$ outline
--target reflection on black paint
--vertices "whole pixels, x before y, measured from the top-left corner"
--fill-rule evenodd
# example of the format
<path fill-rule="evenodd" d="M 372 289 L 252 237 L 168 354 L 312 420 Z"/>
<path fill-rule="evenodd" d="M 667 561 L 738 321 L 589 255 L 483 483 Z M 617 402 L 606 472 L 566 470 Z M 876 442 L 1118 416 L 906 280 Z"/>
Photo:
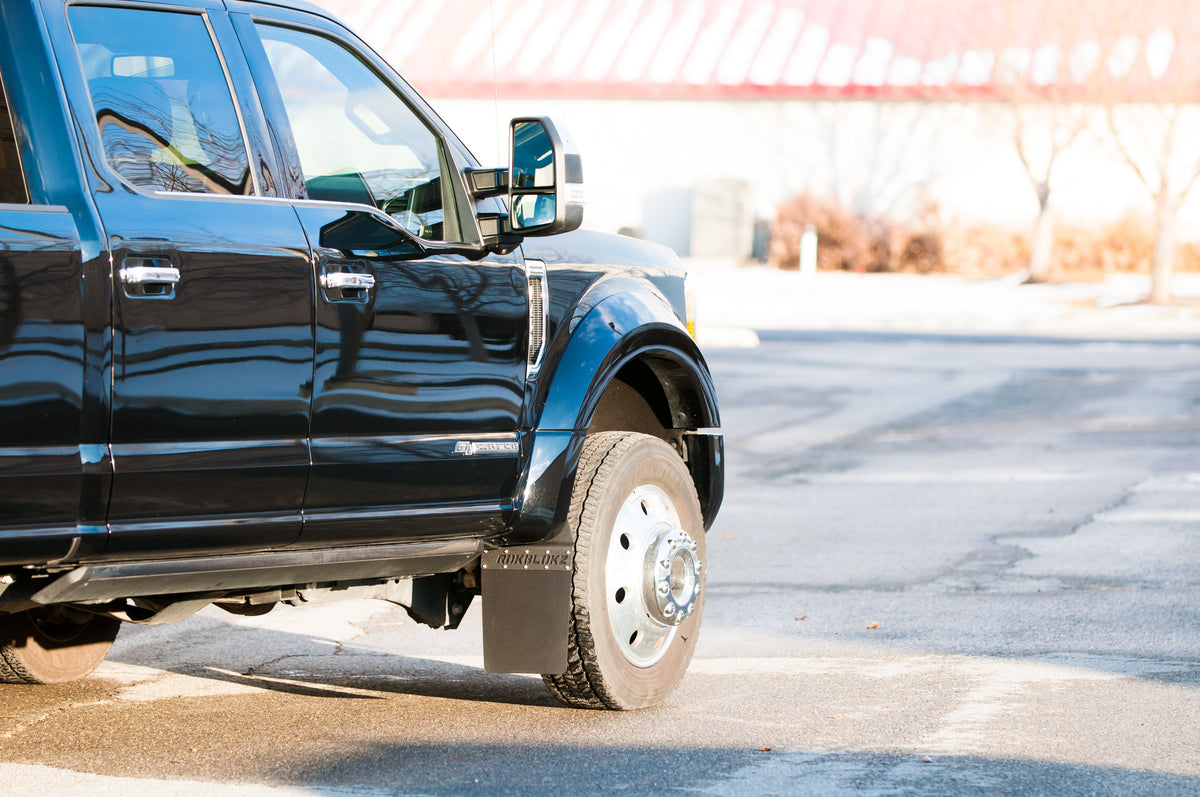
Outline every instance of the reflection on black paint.
<path fill-rule="evenodd" d="M 158 302 L 124 299 L 126 323 L 118 340 L 117 432 L 121 441 L 211 440 L 303 435 L 308 403 L 301 389 L 311 374 L 312 328 L 303 322 L 308 299 L 307 283 L 299 283 L 304 274 L 297 266 L 291 272 L 261 265 L 262 283 L 272 300 L 260 307 L 249 307 L 245 293 L 239 301 L 225 295 L 229 287 L 184 276 L 177 290 L 177 300 Z"/>
<path fill-rule="evenodd" d="M 15 334 L 20 325 L 21 309 L 20 289 L 15 268 L 10 258 L 0 255 L 0 349 L 6 348 L 13 343 Z"/>
<path fill-rule="evenodd" d="M 329 428 L 334 432 L 394 434 L 398 428 L 407 433 L 444 432 L 459 425 L 458 414 L 470 428 L 493 431 L 515 428 L 521 400 L 526 319 L 523 294 L 515 294 L 507 265 L 425 261 L 414 263 L 375 263 L 374 301 L 370 304 L 326 303 L 319 311 L 317 370 L 320 391 L 313 410 L 342 420 L 314 426 L 318 429 Z"/>
<path fill-rule="evenodd" d="M 85 345 L 80 296 L 81 262 L 71 218 L 65 213 L 30 210 L 0 210 L 0 525 L 0 529 L 24 525 L 74 529 L 80 506 L 80 467 L 78 451 L 84 375 Z M 67 544 L 62 536 L 45 535 L 38 544 L 48 558 L 62 554 Z M 0 542 L 0 560 L 29 551 L 28 546 Z"/>
<path fill-rule="evenodd" d="M 0 240 L 14 241 L 6 254 L 0 255 L 0 383 L 4 388 L 0 398 L 0 443 L 6 445 L 77 444 L 78 438 L 84 346 L 79 290 L 81 260 L 68 237 L 72 226 L 65 214 L 38 214 L 54 222 L 47 227 L 60 227 L 65 239 L 49 239 L 43 231 L 0 229 Z M 16 251 L 21 243 L 28 247 L 26 251 Z"/>
<path fill-rule="evenodd" d="M 456 441 L 489 433 L 515 442 L 524 389 L 527 323 L 524 269 L 518 257 L 490 257 L 475 262 L 458 257 L 419 258 L 394 246 L 396 231 L 369 211 L 354 213 L 317 202 L 300 202 L 294 206 L 311 238 L 321 244 L 313 254 L 321 273 L 344 271 L 371 274 L 376 282 L 364 301 L 340 301 L 328 291 L 318 291 L 311 435 L 313 466 L 305 496 L 305 525 L 299 544 L 370 542 L 424 534 L 486 533 L 479 516 L 461 515 L 459 529 L 441 514 L 435 522 L 421 516 L 432 507 L 467 502 L 488 505 L 488 523 L 502 523 L 499 505 L 510 500 L 517 476 L 517 455 L 466 457 L 456 451 Z M 415 512 L 405 526 L 403 511 Z"/>
<path fill-rule="evenodd" d="M 284 546 L 296 540 L 308 460 L 306 444 L 312 373 L 312 269 L 303 232 L 290 206 L 251 199 L 181 195 L 167 197 L 118 192 L 97 196 L 97 204 L 112 242 L 114 265 L 146 258 L 169 260 L 181 273 L 172 299 L 147 299 L 127 295 L 118 280 L 115 315 L 112 443 L 116 467 L 108 519 L 113 531 L 105 556 L 133 556 L 166 551 L 178 554 Z M 205 514 L 241 522 L 198 521 Z"/>
<path fill-rule="evenodd" d="M 338 305 L 339 329 L 339 341 L 337 366 L 331 380 L 344 380 L 355 376 L 356 366 L 366 326 L 365 314 L 358 304 L 343 302 Z"/>

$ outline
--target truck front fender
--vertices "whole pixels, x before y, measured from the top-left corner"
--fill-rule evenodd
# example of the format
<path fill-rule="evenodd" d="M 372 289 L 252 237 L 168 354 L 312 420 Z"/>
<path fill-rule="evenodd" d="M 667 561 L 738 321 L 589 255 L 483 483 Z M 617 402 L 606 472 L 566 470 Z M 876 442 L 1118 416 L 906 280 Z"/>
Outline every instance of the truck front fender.
<path fill-rule="evenodd" d="M 702 429 L 720 426 L 715 391 L 710 372 L 699 350 L 667 302 L 639 285 L 637 291 L 616 289 L 581 316 L 562 347 L 549 381 L 540 392 L 545 400 L 537 423 L 530 436 L 529 453 L 518 491 L 517 518 L 506 544 L 515 544 L 552 539 L 566 533 L 565 522 L 580 451 L 599 399 L 621 369 L 637 359 L 650 366 L 662 382 L 674 387 L 666 391 L 673 428 Z M 718 435 L 709 444 L 698 448 L 720 459 L 722 452 Z M 720 499 L 718 492 L 715 506 L 706 506 L 706 516 L 714 515 Z"/>
<path fill-rule="evenodd" d="M 671 424 L 675 428 L 712 428 L 720 425 L 715 392 L 708 366 L 684 325 L 666 300 L 634 280 L 609 279 L 596 286 L 586 298 L 594 302 L 584 315 L 575 315 L 568 325 L 568 336 L 562 346 L 556 346 L 555 366 L 548 383 L 539 390 L 541 411 L 534 426 L 539 430 L 586 431 L 600 397 L 615 375 L 628 363 L 639 358 L 651 363 L 660 379 L 680 385 L 673 398 Z M 595 292 L 608 293 L 595 302 Z"/>
<path fill-rule="evenodd" d="M 681 429 L 705 429 L 719 425 L 714 385 L 703 356 L 666 300 L 642 282 L 612 277 L 594 286 L 565 327 L 568 337 L 554 341 L 543 378 L 548 381 L 537 388 L 541 411 L 526 441 L 528 454 L 517 492 L 516 518 L 510 532 L 485 554 L 483 571 L 485 664 L 490 671 L 560 673 L 566 670 L 573 541 L 567 517 L 584 439 L 602 395 L 623 367 L 635 361 L 646 363 L 664 386 L 670 410 L 669 426 Z M 708 527 L 721 502 L 723 449 L 720 434 L 688 434 L 684 442 Z M 554 562 L 543 566 L 497 567 L 499 557 L 516 557 L 514 561 Z M 567 567 L 557 567 L 559 556 Z"/>

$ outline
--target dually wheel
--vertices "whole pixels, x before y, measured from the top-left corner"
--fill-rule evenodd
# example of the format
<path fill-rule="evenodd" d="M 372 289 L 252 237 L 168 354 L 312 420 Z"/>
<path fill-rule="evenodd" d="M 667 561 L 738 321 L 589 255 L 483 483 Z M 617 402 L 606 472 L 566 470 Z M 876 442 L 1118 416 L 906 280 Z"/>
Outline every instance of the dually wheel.
<path fill-rule="evenodd" d="M 569 705 L 592 708 L 637 709 L 658 705 L 677 688 L 691 660 L 699 631 L 705 578 L 705 535 L 699 502 L 688 469 L 676 451 L 660 439 L 640 433 L 604 432 L 586 438 L 575 482 L 569 518 L 576 545 L 567 672 L 542 676 L 553 693 Z"/>

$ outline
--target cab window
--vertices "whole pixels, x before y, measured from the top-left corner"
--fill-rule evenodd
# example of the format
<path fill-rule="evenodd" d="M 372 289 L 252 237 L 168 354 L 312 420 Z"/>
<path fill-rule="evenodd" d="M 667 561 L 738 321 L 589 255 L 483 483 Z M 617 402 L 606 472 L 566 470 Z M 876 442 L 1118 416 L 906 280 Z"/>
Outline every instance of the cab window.
<path fill-rule="evenodd" d="M 70 23 L 83 66 L 106 160 L 115 172 L 134 186 L 160 191 L 229 194 L 254 194 L 246 145 L 232 94 L 206 22 L 202 15 L 126 8 L 72 6 L 69 10 Z"/>
<path fill-rule="evenodd" d="M 13 122 L 3 84 L 2 76 L 0 76 L 0 203 L 25 204 L 29 200 L 19 157 Z"/>
<path fill-rule="evenodd" d="M 442 141 L 392 88 L 352 51 L 325 36 L 261 23 L 258 27 L 290 123 L 309 199 L 369 204 L 390 215 L 412 234 L 428 240 L 463 241 L 463 229 L 456 207 L 452 172 Z"/>

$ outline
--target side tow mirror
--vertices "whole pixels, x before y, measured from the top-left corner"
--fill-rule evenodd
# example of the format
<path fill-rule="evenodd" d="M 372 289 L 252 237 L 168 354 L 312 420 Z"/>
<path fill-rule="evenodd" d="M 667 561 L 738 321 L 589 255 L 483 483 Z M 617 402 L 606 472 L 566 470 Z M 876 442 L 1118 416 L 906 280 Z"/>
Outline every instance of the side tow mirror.
<path fill-rule="evenodd" d="M 578 229 L 583 221 L 584 189 L 580 155 L 568 138 L 560 133 L 548 117 L 514 118 L 509 125 L 511 146 L 508 191 L 511 211 L 510 228 L 514 234 L 530 236 L 546 236 Z"/>

